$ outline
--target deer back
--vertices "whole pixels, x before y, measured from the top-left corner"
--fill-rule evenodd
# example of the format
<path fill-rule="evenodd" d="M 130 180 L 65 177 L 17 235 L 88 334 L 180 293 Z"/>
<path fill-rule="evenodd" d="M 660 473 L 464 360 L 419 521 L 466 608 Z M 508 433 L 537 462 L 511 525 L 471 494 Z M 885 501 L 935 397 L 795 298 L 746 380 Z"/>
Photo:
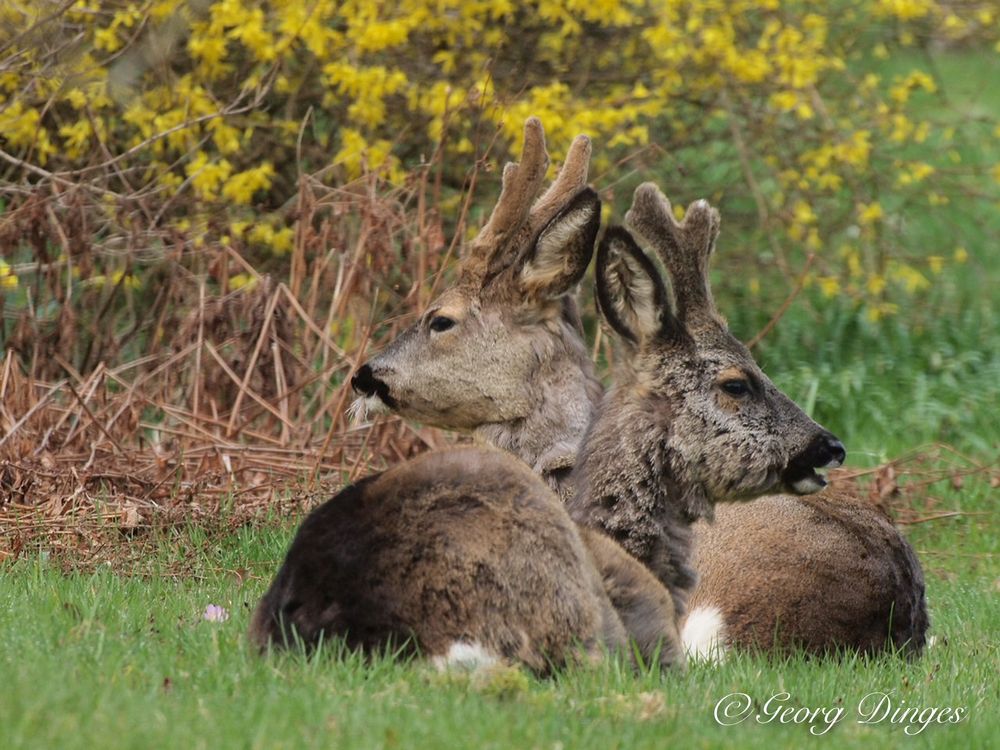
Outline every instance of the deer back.
<path fill-rule="evenodd" d="M 802 497 L 779 495 L 764 497 L 747 504 L 720 507 L 713 523 L 696 526 L 694 562 L 700 578 L 690 600 L 691 609 L 714 610 L 723 613 L 725 644 L 755 649 L 822 654 L 847 650 L 870 653 L 891 649 L 917 656 L 925 645 L 928 626 L 923 573 L 913 548 L 886 514 L 852 489 L 834 484 L 819 495 Z"/>
<path fill-rule="evenodd" d="M 556 496 L 521 462 L 496 450 L 468 447 L 426 454 L 356 483 L 313 511 L 300 526 L 277 576 L 254 614 L 250 638 L 261 647 L 285 647 L 299 642 L 309 648 L 334 637 L 365 653 L 392 651 L 419 654 L 441 661 L 470 650 L 484 659 L 518 662 L 541 674 L 580 656 L 595 658 L 625 645 L 625 631 L 609 602 L 587 547 Z"/>

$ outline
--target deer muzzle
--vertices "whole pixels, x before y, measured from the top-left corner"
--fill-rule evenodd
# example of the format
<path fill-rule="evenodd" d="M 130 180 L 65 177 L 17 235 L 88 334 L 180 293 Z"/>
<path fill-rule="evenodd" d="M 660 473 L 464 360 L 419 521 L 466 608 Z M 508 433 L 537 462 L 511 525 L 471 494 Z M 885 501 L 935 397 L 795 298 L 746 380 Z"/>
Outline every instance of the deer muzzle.
<path fill-rule="evenodd" d="M 377 377 L 369 365 L 365 363 L 356 373 L 351 381 L 352 389 L 360 395 L 367 397 L 376 397 L 391 409 L 395 409 L 397 405 L 390 393 L 388 385 Z"/>
<path fill-rule="evenodd" d="M 816 470 L 840 467 L 846 458 L 846 451 L 841 441 L 829 432 L 822 431 L 808 445 L 789 462 L 782 476 L 782 482 L 791 491 L 797 494 L 810 494 L 818 491 L 827 485 L 827 479 Z"/>

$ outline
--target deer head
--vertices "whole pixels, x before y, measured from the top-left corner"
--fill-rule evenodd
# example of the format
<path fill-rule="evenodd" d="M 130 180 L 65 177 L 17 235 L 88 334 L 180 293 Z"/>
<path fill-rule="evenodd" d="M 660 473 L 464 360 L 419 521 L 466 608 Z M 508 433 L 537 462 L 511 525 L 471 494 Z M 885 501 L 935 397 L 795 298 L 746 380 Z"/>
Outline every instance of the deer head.
<path fill-rule="evenodd" d="M 600 219 L 600 200 L 586 182 L 591 146 L 586 135 L 575 138 L 562 169 L 549 189 L 536 201 L 548 164 L 542 127 L 535 117 L 526 121 L 522 160 L 504 168 L 501 196 L 488 221 L 461 258 L 456 284 L 433 301 L 418 321 L 358 370 L 351 383 L 365 407 L 387 408 L 403 416 L 437 426 L 454 429 L 494 431 L 488 441 L 514 451 L 544 472 L 562 462 L 571 465 L 579 437 L 589 420 L 590 404 L 563 403 L 567 378 L 588 380 L 596 398 L 599 391 L 583 347 L 575 304 L 569 293 L 577 286 L 590 261 Z M 572 446 L 552 446 L 555 427 L 511 429 L 519 421 L 535 419 L 572 423 L 564 431 L 575 436 Z M 536 388 L 540 378 L 551 384 L 547 389 Z M 566 357 L 575 360 L 572 367 L 560 366 Z M 553 377 L 539 378 L 546 367 Z"/>
<path fill-rule="evenodd" d="M 606 323 L 629 344 L 628 367 L 604 409 L 633 415 L 635 419 L 610 417 L 626 430 L 615 441 L 638 446 L 666 470 L 683 494 L 688 515 L 694 517 L 707 514 L 715 502 L 746 499 L 783 490 L 805 495 L 819 490 L 827 483 L 817 470 L 840 465 L 846 455 L 842 444 L 775 387 L 754 361 L 748 349 L 731 334 L 713 302 L 707 268 L 719 232 L 720 214 L 703 200 L 692 204 L 679 224 L 667 199 L 652 183 L 639 186 L 625 221 L 660 256 L 670 279 L 670 292 L 654 265 L 625 228 L 609 229 L 597 255 L 597 298 Z"/>

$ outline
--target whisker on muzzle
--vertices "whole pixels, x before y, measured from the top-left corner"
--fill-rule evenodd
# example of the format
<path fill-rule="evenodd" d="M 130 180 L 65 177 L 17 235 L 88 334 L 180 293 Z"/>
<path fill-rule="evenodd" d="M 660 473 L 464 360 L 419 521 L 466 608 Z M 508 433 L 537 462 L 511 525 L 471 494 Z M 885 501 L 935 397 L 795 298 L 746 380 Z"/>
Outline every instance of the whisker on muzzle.
<path fill-rule="evenodd" d="M 389 408 L 385 404 L 378 396 L 373 395 L 371 396 L 361 396 L 355 399 L 346 410 L 346 414 L 351 423 L 356 426 L 363 426 L 369 424 L 374 416 L 390 413 Z"/>
<path fill-rule="evenodd" d="M 369 406 L 368 402 L 371 397 L 362 396 L 355 399 L 346 410 L 346 414 L 350 422 L 354 425 L 359 425 L 367 422 L 369 410 Z"/>

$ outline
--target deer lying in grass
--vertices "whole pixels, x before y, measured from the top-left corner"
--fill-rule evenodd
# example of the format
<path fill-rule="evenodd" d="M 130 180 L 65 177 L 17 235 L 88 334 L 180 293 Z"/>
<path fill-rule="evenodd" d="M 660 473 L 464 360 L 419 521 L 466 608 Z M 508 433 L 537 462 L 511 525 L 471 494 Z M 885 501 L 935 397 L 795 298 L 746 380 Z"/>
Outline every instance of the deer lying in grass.
<path fill-rule="evenodd" d="M 691 599 L 692 615 L 686 635 L 711 653 L 725 643 L 819 653 L 848 649 L 871 652 L 885 647 L 919 653 L 924 644 L 927 622 L 922 571 L 910 545 L 881 511 L 846 491 L 813 497 L 771 496 L 749 504 L 723 506 L 714 524 L 701 524 L 694 566 L 703 578 Z M 625 221 L 658 253 L 673 281 L 673 291 L 684 326 L 704 336 L 717 336 L 724 324 L 716 312 L 707 283 L 701 284 L 719 232 L 719 214 L 701 200 L 690 207 L 682 224 L 676 222 L 670 203 L 651 183 L 639 187 Z M 571 516 L 594 515 L 625 548 L 663 578 L 648 513 L 639 501 L 609 512 L 600 503 L 606 478 L 588 469 L 596 441 L 590 437 L 581 453 L 576 495 L 570 500 Z M 760 452 L 766 455 L 773 449 L 759 441 L 756 434 L 705 417 L 689 423 L 673 422 L 680 437 L 694 437 L 697 447 L 687 458 L 696 464 L 739 461 L 749 470 Z M 729 407 L 745 410 L 783 398 L 750 371 L 727 374 L 722 390 L 736 401 Z M 619 295 L 609 294 L 598 281 L 598 299 L 611 326 L 637 350 L 628 356 L 641 357 L 643 336 L 633 334 L 649 322 L 616 313 Z M 815 492 L 826 483 L 806 465 L 784 487 L 798 495 Z M 808 463 L 821 466 L 825 456 L 832 467 L 841 464 L 845 454 L 839 444 L 818 444 Z M 670 386 L 682 391 L 704 388 L 703 373 L 689 371 L 675 378 Z M 622 282 L 641 291 L 648 285 L 639 272 Z M 733 346 L 728 332 L 720 345 L 726 353 L 708 361 L 723 362 Z M 632 238 L 611 232 L 611 242 L 627 243 Z M 706 429 L 715 438 L 714 445 L 703 440 Z M 692 516 L 699 514 L 697 496 L 691 506 Z"/>
<path fill-rule="evenodd" d="M 747 503 L 719 505 L 714 523 L 698 522 L 694 528 L 695 568 L 699 574 L 684 631 L 685 645 L 697 654 L 731 645 L 826 652 L 849 648 L 869 652 L 892 647 L 918 654 L 924 644 L 927 621 L 921 569 L 910 546 L 884 513 L 849 491 L 831 489 L 812 497 L 773 495 Z M 602 389 L 593 373 L 569 287 L 553 287 L 549 297 L 536 297 L 527 304 L 509 297 L 489 279 L 483 284 L 473 283 L 475 259 L 464 258 L 460 267 L 458 284 L 429 307 L 423 319 L 358 371 L 353 384 L 368 408 L 385 409 L 443 428 L 472 430 L 478 440 L 511 451 L 533 467 L 569 503 L 575 495 L 575 483 L 570 478 L 586 427 L 599 405 Z M 673 220 L 666 200 L 648 185 L 637 194 L 636 208 L 628 216 L 666 256 L 672 243 L 691 256 L 702 241 L 702 262 L 706 263 L 718 234 L 718 215 L 698 203 L 682 225 Z M 649 285 L 649 273 L 633 275 L 631 285 Z M 709 214 L 707 241 L 696 216 Z M 581 190 L 586 182 L 586 167 L 574 169 Z M 691 586 L 691 572 L 683 571 L 680 583 L 684 591 Z M 673 544 L 682 551 L 689 543 L 684 532 Z M 522 248 L 513 245 L 508 251 L 512 264 Z M 567 246 L 565 264 L 578 263 Z M 632 523 L 626 519 L 618 532 L 628 534 Z M 475 316 L 475 326 L 465 325 L 471 310 Z M 633 532 L 643 532 L 637 520 Z"/>
<path fill-rule="evenodd" d="M 601 535 L 576 528 L 556 495 L 523 463 L 503 452 L 475 447 L 429 453 L 354 484 L 312 512 L 302 524 L 275 579 L 253 616 L 250 634 L 257 646 L 288 647 L 297 641 L 309 647 L 338 636 L 350 647 L 367 652 L 418 652 L 441 665 L 481 666 L 499 660 L 521 663 L 540 675 L 578 658 L 598 659 L 604 652 L 624 650 L 627 630 L 608 597 L 600 568 L 614 568 L 614 585 L 628 587 L 634 615 L 642 618 L 642 630 L 631 633 L 644 659 L 659 658 L 662 667 L 683 663 L 670 598 L 646 570 Z"/>
<path fill-rule="evenodd" d="M 277 577 L 253 614 L 250 637 L 258 646 L 286 646 L 296 640 L 311 648 L 324 638 L 343 637 L 348 646 L 369 652 L 405 646 L 441 662 L 511 660 L 543 673 L 582 654 L 590 658 L 625 647 L 627 636 L 647 663 L 655 659 L 663 667 L 683 664 L 672 599 L 652 574 L 602 533 L 575 526 L 558 497 L 524 463 L 503 452 L 477 447 L 427 454 L 349 487 L 310 514 L 300 527 Z M 590 141 L 577 138 L 566 165 L 550 189 L 532 206 L 547 167 L 539 122 L 529 119 L 525 134 L 527 159 L 504 170 L 502 196 L 467 259 L 468 281 L 517 291 L 529 312 L 539 300 L 555 296 L 550 289 L 576 286 L 589 263 L 599 223 L 600 203 L 592 189 L 580 189 L 579 169 L 586 170 Z M 436 336 L 446 333 L 445 317 L 434 310 L 412 336 Z M 513 245 L 525 251 L 514 264 L 505 251 Z M 483 325 L 469 309 L 463 325 Z M 486 345 L 475 352 L 487 362 L 493 355 Z M 481 404 L 503 396 L 486 392 Z M 438 354 L 447 362 L 447 349 Z"/>
<path fill-rule="evenodd" d="M 528 467 L 508 455 L 471 448 L 421 457 L 347 490 L 311 514 L 302 525 L 275 580 L 254 615 L 250 636 L 259 644 L 285 644 L 296 637 L 310 645 L 325 637 L 342 636 L 349 645 L 372 651 L 405 641 L 434 658 L 473 652 L 488 658 L 515 659 L 539 671 L 566 662 L 576 642 L 590 653 L 603 646 L 619 646 L 628 632 L 644 656 L 662 644 L 661 663 L 679 662 L 673 605 L 682 599 L 683 582 L 664 568 L 685 569 L 683 548 L 647 560 L 669 584 L 670 594 L 603 532 L 616 530 L 600 513 L 633 505 L 640 490 L 653 528 L 650 550 L 666 550 L 663 540 L 682 537 L 692 518 L 718 501 L 761 494 L 809 480 L 841 448 L 836 440 L 775 390 L 721 324 L 710 331 L 683 323 L 693 309 L 670 312 L 659 276 L 649 276 L 646 286 L 661 293 L 635 298 L 625 272 L 651 265 L 637 247 L 606 245 L 597 281 L 615 303 L 615 315 L 653 322 L 633 332 L 642 337 L 624 383 L 610 393 L 589 431 L 595 449 L 584 449 L 586 472 L 602 479 L 602 493 L 580 504 L 595 527 L 574 527 L 559 500 Z M 506 170 L 501 200 L 468 257 L 466 284 L 522 301 L 510 314 L 533 319 L 538 299 L 559 306 L 557 289 L 573 288 L 589 261 L 600 207 L 591 190 L 573 191 L 563 209 L 548 198 L 585 165 L 589 144 L 578 140 L 553 188 L 529 211 L 545 170 L 540 124 L 529 119 L 523 162 Z M 751 466 L 742 465 L 742 449 L 716 433 L 699 435 L 723 452 L 713 464 L 694 461 L 699 442 L 673 429 L 708 417 L 719 420 L 762 446 Z M 489 324 L 478 307 L 465 307 L 442 325 L 441 307 L 431 309 L 411 335 L 426 339 L 477 332 Z M 771 398 L 746 409 L 716 403 L 732 382 L 735 367 L 766 389 Z M 672 381 L 686 373 L 701 373 L 703 388 L 677 392 Z M 529 337 L 519 337 L 525 355 L 540 355 Z M 622 432 L 621 421 L 634 412 L 653 419 L 635 420 Z M 478 398 L 490 402 L 485 383 Z M 541 208 L 557 215 L 547 222 Z"/>

